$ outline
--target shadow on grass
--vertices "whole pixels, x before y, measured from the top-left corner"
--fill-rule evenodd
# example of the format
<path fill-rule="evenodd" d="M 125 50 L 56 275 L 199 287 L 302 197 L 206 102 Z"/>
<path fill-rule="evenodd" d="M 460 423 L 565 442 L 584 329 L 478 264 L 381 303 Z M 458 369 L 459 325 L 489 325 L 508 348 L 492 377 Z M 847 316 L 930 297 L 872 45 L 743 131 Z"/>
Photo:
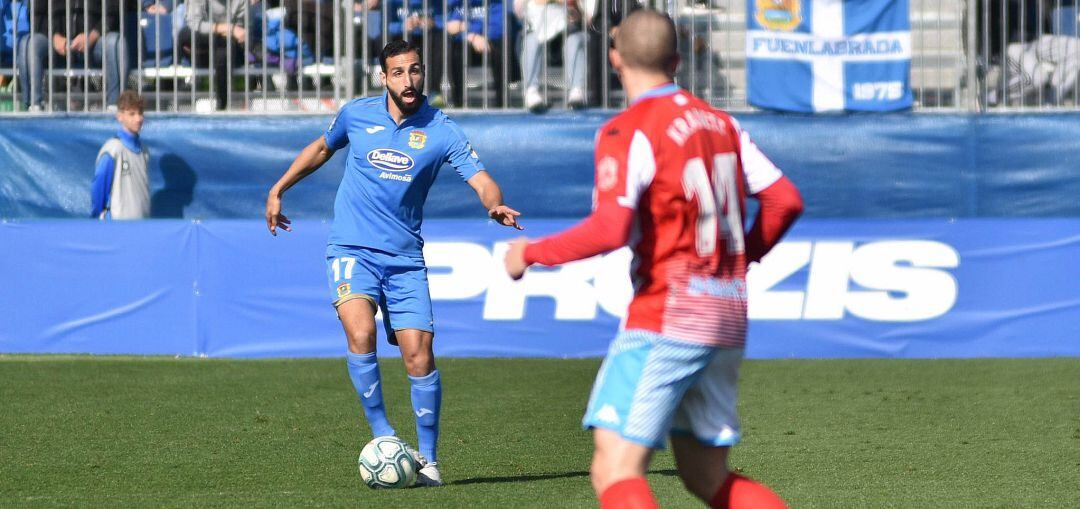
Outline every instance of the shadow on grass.
<path fill-rule="evenodd" d="M 512 476 L 492 477 L 482 477 L 452 481 L 448 485 L 461 485 L 480 484 L 521 482 L 569 478 L 582 477 L 589 477 L 589 471 L 578 471 L 576 472 L 548 473 L 542 474 L 532 474 Z M 674 469 L 664 469 L 662 470 L 649 470 L 649 474 L 669 476 L 677 476 L 678 472 Z"/>

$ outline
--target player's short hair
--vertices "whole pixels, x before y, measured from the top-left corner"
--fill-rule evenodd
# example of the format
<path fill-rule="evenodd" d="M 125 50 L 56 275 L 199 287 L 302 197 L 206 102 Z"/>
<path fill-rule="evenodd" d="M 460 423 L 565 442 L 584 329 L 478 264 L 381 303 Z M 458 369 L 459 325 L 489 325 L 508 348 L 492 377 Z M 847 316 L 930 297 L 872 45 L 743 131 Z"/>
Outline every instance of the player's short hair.
<path fill-rule="evenodd" d="M 123 111 L 136 110 L 140 112 L 145 112 L 145 101 L 135 90 L 125 90 L 119 97 L 116 104 L 118 111 Z"/>
<path fill-rule="evenodd" d="M 389 58 L 410 52 L 415 52 L 422 64 L 423 55 L 420 48 L 411 41 L 401 40 L 395 40 L 387 43 L 380 52 L 380 60 L 384 73 L 387 69 L 387 63 Z"/>
<path fill-rule="evenodd" d="M 637 9 L 619 24 L 614 40 L 615 47 L 625 65 L 634 68 L 653 71 L 666 72 L 678 58 L 675 26 L 670 17 L 658 11 L 650 9 Z"/>

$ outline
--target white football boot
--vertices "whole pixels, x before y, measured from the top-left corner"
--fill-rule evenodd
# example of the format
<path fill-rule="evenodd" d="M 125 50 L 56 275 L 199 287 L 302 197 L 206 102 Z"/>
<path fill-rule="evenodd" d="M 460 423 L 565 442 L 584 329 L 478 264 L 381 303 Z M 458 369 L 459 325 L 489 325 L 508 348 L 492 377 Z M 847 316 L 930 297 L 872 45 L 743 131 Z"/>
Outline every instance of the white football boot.
<path fill-rule="evenodd" d="M 437 462 L 430 462 L 421 454 L 415 449 L 407 445 L 406 448 L 418 466 L 417 478 L 414 484 L 418 486 L 431 487 L 442 486 L 441 474 L 437 467 Z"/>

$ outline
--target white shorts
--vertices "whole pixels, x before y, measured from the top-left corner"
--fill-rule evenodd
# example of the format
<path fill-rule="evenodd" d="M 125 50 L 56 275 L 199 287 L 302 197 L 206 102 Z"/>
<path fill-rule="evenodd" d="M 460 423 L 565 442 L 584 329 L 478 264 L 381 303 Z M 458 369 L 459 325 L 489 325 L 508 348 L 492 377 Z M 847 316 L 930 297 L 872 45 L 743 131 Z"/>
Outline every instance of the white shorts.
<path fill-rule="evenodd" d="M 683 434 L 692 436 L 705 445 L 717 447 L 734 445 L 739 441 L 740 433 L 736 408 L 738 370 L 744 355 L 743 348 L 722 348 L 674 340 L 651 331 L 628 330 L 620 332 L 612 343 L 598 374 L 583 422 L 585 428 L 603 428 L 618 432 L 624 439 L 653 448 L 663 448 L 668 434 Z"/>

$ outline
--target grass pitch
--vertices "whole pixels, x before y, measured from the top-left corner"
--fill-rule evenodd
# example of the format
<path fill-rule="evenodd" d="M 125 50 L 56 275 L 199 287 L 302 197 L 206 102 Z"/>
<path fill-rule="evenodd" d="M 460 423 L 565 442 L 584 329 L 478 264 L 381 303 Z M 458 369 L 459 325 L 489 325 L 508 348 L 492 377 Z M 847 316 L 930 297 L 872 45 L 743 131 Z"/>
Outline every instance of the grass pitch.
<path fill-rule="evenodd" d="M 0 356 L 0 506 L 122 506 L 126 507 L 253 506 L 478 507 L 596 507 L 587 477 L 591 441 L 578 425 L 599 360 L 440 359 L 444 391 L 440 465 L 448 487 L 374 492 L 362 485 L 354 462 L 369 434 L 341 359 L 244 361 L 148 358 Z M 910 361 L 884 360 L 748 361 L 743 368 L 741 403 L 745 440 L 733 452 L 732 466 L 770 485 L 794 507 L 1075 507 L 1080 499 L 1080 359 Z M 400 360 L 383 360 L 384 392 L 392 422 L 402 437 L 415 444 L 408 389 Z M 664 507 L 700 507 L 681 489 L 670 454 L 659 453 L 648 478 Z"/>

